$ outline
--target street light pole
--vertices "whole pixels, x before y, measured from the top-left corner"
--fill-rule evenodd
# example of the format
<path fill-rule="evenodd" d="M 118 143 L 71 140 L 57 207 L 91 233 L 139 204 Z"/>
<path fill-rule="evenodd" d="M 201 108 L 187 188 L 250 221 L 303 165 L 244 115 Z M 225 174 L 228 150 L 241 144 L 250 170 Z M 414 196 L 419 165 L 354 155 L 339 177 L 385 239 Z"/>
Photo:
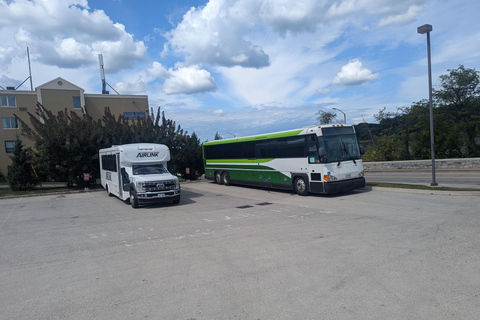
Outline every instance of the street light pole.
<path fill-rule="evenodd" d="M 430 33 L 433 29 L 431 25 L 426 24 L 417 28 L 417 32 L 420 34 L 427 34 L 427 43 L 428 65 L 428 70 L 429 92 L 429 100 L 430 122 L 430 133 L 431 147 L 432 169 L 432 181 L 431 186 L 438 186 L 435 176 L 435 163 L 434 140 L 434 136 L 433 113 L 433 109 L 432 86 L 432 82 L 431 61 L 430 38 Z"/>
<path fill-rule="evenodd" d="M 331 108 L 334 110 L 341 111 L 339 112 L 343 113 L 344 117 L 344 124 L 346 124 L 346 114 L 342 111 L 341 110 L 336 108 Z"/>

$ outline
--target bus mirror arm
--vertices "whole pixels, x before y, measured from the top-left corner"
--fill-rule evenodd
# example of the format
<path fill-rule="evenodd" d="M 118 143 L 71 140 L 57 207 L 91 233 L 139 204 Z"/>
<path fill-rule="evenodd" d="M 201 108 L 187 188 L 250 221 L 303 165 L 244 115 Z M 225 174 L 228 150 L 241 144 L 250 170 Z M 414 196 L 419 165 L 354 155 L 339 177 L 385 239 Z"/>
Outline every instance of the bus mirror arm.
<path fill-rule="evenodd" d="M 365 154 L 365 150 L 362 145 L 361 147 L 360 145 L 360 154 L 363 155 Z"/>

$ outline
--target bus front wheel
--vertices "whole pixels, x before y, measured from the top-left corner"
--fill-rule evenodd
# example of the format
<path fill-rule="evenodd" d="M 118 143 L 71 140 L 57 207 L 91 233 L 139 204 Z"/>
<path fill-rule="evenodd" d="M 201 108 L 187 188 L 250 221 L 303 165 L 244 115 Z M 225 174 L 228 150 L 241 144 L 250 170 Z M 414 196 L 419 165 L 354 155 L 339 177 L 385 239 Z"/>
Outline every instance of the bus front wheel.
<path fill-rule="evenodd" d="M 130 192 L 130 203 L 132 207 L 133 208 L 137 208 L 139 207 L 137 194 L 135 190 L 133 189 L 131 189 Z"/>
<path fill-rule="evenodd" d="M 301 177 L 297 177 L 294 181 L 294 189 L 297 194 L 301 196 L 306 196 L 308 193 L 307 183 L 306 183 L 305 179 Z"/>
<path fill-rule="evenodd" d="M 222 184 L 222 176 L 221 172 L 217 171 L 216 173 L 215 171 L 215 182 L 218 184 Z"/>

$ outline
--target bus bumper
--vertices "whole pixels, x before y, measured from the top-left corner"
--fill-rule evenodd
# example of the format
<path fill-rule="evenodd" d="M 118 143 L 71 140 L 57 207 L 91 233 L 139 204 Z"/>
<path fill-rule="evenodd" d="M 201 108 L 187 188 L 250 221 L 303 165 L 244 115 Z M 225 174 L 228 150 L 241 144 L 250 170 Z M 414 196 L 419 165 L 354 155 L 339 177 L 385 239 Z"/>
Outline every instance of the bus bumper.
<path fill-rule="evenodd" d="M 365 177 L 360 177 L 362 178 L 358 178 L 352 179 L 339 181 L 327 182 L 311 182 L 310 187 L 311 188 L 310 192 L 315 193 L 333 194 L 338 193 L 350 191 L 361 188 L 365 187 Z"/>
<path fill-rule="evenodd" d="M 137 193 L 137 198 L 140 204 L 141 203 L 149 203 L 154 202 L 171 201 L 180 196 L 180 189 L 174 189 L 176 190 L 172 190 L 160 192 L 153 192 Z"/>

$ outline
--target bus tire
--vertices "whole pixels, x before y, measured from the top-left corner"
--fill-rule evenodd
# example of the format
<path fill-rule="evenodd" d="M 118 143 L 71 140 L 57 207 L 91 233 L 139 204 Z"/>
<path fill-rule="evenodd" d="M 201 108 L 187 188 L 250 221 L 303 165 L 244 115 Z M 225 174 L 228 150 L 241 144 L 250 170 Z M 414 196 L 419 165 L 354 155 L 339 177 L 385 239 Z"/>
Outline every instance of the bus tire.
<path fill-rule="evenodd" d="M 113 195 L 109 190 L 108 185 L 108 183 L 105 188 L 106 188 L 107 195 L 110 197 L 114 196 Z"/>
<path fill-rule="evenodd" d="M 230 180 L 229 173 L 230 172 L 226 171 L 222 173 L 222 178 L 221 176 L 222 181 L 222 185 L 223 184 L 227 186 L 231 185 L 230 184 Z"/>
<path fill-rule="evenodd" d="M 222 184 L 222 175 L 220 171 L 216 171 L 214 175 L 215 181 L 218 184 Z"/>
<path fill-rule="evenodd" d="M 308 189 L 307 184 L 304 178 L 302 177 L 296 177 L 294 181 L 294 186 L 293 186 L 296 193 L 301 196 L 306 196 L 308 193 Z"/>
<path fill-rule="evenodd" d="M 139 207 L 138 199 L 137 195 L 136 190 L 132 189 L 130 191 L 130 203 L 133 209 L 134 207 L 135 209 Z"/>
<path fill-rule="evenodd" d="M 172 204 L 179 204 L 180 202 L 180 195 L 176 197 L 172 200 Z"/>

